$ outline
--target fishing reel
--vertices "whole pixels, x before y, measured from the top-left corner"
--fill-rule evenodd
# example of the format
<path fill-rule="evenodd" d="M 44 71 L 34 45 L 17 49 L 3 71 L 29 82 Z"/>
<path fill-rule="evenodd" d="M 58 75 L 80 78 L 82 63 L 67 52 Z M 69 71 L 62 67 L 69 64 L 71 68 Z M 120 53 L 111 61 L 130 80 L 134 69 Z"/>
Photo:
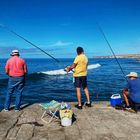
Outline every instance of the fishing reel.
<path fill-rule="evenodd" d="M 64 72 L 65 70 L 67 73 L 67 69 L 71 66 L 67 66 L 64 68 Z"/>
<path fill-rule="evenodd" d="M 67 69 L 71 66 L 66 66 L 64 69 L 65 72 L 67 72 Z M 74 74 L 74 69 L 69 70 L 72 71 Z"/>

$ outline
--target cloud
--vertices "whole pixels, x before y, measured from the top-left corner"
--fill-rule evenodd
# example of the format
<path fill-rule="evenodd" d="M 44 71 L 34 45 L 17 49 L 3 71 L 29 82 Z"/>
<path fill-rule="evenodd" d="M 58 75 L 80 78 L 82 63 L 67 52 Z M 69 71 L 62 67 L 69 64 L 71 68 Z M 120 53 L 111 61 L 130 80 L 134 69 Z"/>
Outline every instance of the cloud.
<path fill-rule="evenodd" d="M 36 48 L 31 47 L 33 48 L 21 48 L 14 46 L 6 46 L 0 45 L 0 54 L 3 55 L 9 55 L 10 54 L 12 50 L 16 49 L 19 50 L 20 54 L 41 54 L 44 52 L 40 52 L 42 51 Z M 47 49 L 43 47 L 41 49 L 47 53 L 49 53 L 55 51 L 55 52 L 64 49 L 62 48 L 47 48 Z"/>
<path fill-rule="evenodd" d="M 9 53 L 7 54 L 11 53 L 12 50 L 17 49 L 19 49 L 15 46 L 2 46 L 4 45 L 0 46 L 0 54 L 6 54 Z"/>
<path fill-rule="evenodd" d="M 18 50 L 21 52 L 24 53 L 38 53 L 40 51 L 36 48 L 22 48 Z"/>
<path fill-rule="evenodd" d="M 7 54 L 11 53 L 11 51 L 16 49 L 23 53 L 32 53 L 40 51 L 39 50 L 35 48 L 21 48 L 14 46 L 1 46 L 0 44 L 0 54 Z"/>
<path fill-rule="evenodd" d="M 50 48 L 51 49 L 47 49 L 45 50 L 51 52 L 52 51 L 56 51 L 63 50 L 63 48 L 52 48 L 54 49 Z"/>
<path fill-rule="evenodd" d="M 55 43 L 48 46 L 55 47 L 59 47 L 68 46 L 74 44 L 71 42 L 64 42 L 60 40 Z"/>

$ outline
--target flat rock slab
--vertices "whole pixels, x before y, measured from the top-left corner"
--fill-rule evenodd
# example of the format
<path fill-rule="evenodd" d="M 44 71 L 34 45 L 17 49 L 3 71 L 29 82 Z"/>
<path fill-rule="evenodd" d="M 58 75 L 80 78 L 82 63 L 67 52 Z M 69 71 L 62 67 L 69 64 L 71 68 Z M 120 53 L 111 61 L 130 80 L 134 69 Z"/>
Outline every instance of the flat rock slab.
<path fill-rule="evenodd" d="M 73 126 L 65 127 L 61 126 L 60 121 L 59 119 L 53 119 L 53 121 L 49 124 L 47 124 L 41 120 L 41 115 L 42 115 L 44 111 L 42 107 L 37 104 L 31 105 L 26 107 L 20 111 L 15 113 L 13 109 L 8 112 L 1 111 L 0 114 L 0 140 L 140 140 L 140 112 L 136 113 L 132 113 L 125 111 L 121 110 L 117 110 L 109 106 L 109 102 L 95 102 L 92 107 L 89 108 L 84 106 L 82 110 L 79 110 L 73 106 L 77 103 L 70 103 L 71 105 L 76 118 L 72 125 Z M 48 120 L 50 116 L 46 116 L 44 119 Z"/>

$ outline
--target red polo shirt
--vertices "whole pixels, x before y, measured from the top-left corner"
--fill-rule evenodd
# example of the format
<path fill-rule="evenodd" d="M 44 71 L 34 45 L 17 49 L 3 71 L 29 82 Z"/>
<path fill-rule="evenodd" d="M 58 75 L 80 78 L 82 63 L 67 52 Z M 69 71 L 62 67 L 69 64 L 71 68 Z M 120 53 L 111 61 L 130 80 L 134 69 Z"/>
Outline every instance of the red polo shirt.
<path fill-rule="evenodd" d="M 5 72 L 10 76 L 15 77 L 24 76 L 27 71 L 27 69 L 26 62 L 18 56 L 13 56 L 12 58 L 8 59 L 5 67 Z"/>

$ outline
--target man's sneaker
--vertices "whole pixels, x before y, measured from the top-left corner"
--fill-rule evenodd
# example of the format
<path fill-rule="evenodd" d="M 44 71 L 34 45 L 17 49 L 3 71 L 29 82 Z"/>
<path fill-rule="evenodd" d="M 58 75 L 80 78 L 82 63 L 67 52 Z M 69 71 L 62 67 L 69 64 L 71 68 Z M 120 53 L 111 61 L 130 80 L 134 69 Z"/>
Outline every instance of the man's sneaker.
<path fill-rule="evenodd" d="M 131 110 L 131 107 L 130 106 L 126 106 L 125 110 L 126 109 L 127 110 Z"/>
<path fill-rule="evenodd" d="M 3 109 L 3 111 L 8 112 L 10 110 L 7 109 Z"/>
<path fill-rule="evenodd" d="M 87 103 L 85 104 L 87 107 L 91 107 L 91 103 Z"/>
<path fill-rule="evenodd" d="M 77 107 L 75 108 L 82 109 L 82 106 L 79 106 L 78 104 L 74 106 Z"/>
<path fill-rule="evenodd" d="M 130 106 L 128 106 L 124 109 L 127 111 L 132 113 L 136 113 L 135 109 L 134 111 Z"/>
<path fill-rule="evenodd" d="M 15 109 L 15 112 L 19 112 L 20 110 Z"/>

